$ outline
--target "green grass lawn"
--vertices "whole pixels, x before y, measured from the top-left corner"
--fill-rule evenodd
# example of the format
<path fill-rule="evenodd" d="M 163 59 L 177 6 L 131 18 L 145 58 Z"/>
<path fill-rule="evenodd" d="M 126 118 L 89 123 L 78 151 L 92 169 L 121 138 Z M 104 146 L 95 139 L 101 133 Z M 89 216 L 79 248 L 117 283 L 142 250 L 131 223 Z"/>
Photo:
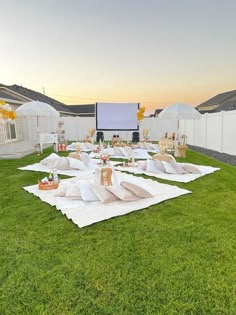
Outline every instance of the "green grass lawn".
<path fill-rule="evenodd" d="M 222 169 L 188 184 L 160 181 L 193 191 L 193 193 L 155 205 L 151 207 L 80 229 L 53 207 L 43 202 L 38 198 L 24 191 L 22 187 L 34 184 L 43 177 L 43 173 L 16 170 L 18 166 L 23 166 L 37 162 L 51 153 L 51 149 L 46 149 L 43 156 L 30 155 L 19 160 L 0 160 L 0 315 L 37 314 L 63 315 L 70 314 L 113 314 L 118 315 L 135 314 L 165 314 L 236 314 L 236 168 L 222 163 L 192 151 L 188 151 L 186 161 L 198 164 L 219 167 Z"/>

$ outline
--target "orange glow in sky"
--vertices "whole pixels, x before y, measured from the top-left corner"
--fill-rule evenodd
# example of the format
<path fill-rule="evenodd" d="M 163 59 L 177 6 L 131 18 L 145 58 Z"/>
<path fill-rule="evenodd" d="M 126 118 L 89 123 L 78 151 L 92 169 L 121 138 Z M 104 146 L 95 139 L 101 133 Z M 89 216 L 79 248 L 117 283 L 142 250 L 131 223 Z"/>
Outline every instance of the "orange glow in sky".
<path fill-rule="evenodd" d="M 4 13 L 1 17 L 1 55 L 0 62 L 1 76 L 0 83 L 8 85 L 18 84 L 40 92 L 44 90 L 47 95 L 67 104 L 83 104 L 99 102 L 138 102 L 150 109 L 162 108 L 173 103 L 181 102 L 196 106 L 217 94 L 235 89 L 236 75 L 236 41 L 232 41 L 236 27 L 236 20 L 234 14 L 236 7 L 236 1 L 163 1 L 106 0 L 94 1 L 71 0 L 70 5 L 65 1 L 43 0 L 39 2 L 9 1 L 4 3 Z"/>

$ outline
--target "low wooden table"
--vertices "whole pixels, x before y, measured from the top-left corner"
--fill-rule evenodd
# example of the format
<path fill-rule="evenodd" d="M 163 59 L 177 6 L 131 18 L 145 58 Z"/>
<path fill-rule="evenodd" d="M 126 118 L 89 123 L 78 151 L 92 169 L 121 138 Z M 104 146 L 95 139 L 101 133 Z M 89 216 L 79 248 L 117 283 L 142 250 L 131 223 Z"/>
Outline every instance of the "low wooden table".
<path fill-rule="evenodd" d="M 177 157 L 184 158 L 186 158 L 186 154 L 187 146 L 185 145 L 178 145 L 177 148 L 178 150 Z"/>

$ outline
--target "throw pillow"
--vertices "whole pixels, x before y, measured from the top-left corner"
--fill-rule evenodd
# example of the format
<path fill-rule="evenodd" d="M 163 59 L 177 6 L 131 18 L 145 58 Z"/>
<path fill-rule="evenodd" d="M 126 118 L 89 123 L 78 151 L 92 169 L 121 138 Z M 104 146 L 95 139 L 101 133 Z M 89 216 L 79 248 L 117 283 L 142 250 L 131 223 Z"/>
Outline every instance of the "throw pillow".
<path fill-rule="evenodd" d="M 111 202 L 118 200 L 118 198 L 112 193 L 108 190 L 107 190 L 105 186 L 102 186 L 98 184 L 90 183 L 90 185 L 93 191 L 102 203 L 106 203 Z"/>
<path fill-rule="evenodd" d="M 89 182 L 86 180 L 80 180 L 82 181 L 78 181 L 78 185 L 80 190 L 81 196 L 84 201 L 97 201 L 99 200 L 97 196 L 94 192 L 90 186 Z"/>
<path fill-rule="evenodd" d="M 201 174 L 201 171 L 197 168 L 198 167 L 194 165 L 189 163 L 183 163 L 182 166 L 184 169 L 185 170 L 189 173 L 196 174 Z"/>
<path fill-rule="evenodd" d="M 119 199 L 123 201 L 134 201 L 140 199 L 140 198 L 123 187 L 118 185 L 115 185 L 111 186 L 107 186 L 106 189 L 110 191 L 112 193 Z"/>
<path fill-rule="evenodd" d="M 68 183 L 67 186 L 66 190 L 66 194 L 65 197 L 72 199 L 81 199 L 81 194 L 79 186 L 77 183 Z"/>
<path fill-rule="evenodd" d="M 147 190 L 140 186 L 136 184 L 129 182 L 125 181 L 121 181 L 121 186 L 128 190 L 132 193 L 138 196 L 138 197 L 145 198 L 151 198 L 154 196 L 147 191 Z"/>

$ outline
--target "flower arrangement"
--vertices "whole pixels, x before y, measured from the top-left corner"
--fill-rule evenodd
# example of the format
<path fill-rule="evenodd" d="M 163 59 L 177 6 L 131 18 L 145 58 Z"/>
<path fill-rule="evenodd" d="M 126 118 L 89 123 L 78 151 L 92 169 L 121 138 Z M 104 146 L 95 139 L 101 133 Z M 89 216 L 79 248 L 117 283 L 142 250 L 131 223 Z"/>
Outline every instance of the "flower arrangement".
<path fill-rule="evenodd" d="M 10 122 L 14 120 L 15 120 L 16 116 L 15 110 L 14 112 L 11 107 L 11 106 L 4 101 L 2 100 L 0 100 L 0 114 L 2 117 L 2 119 L 6 120 L 10 120 Z"/>
<path fill-rule="evenodd" d="M 107 155 L 101 155 L 100 160 L 101 158 L 101 165 L 103 165 L 104 166 L 105 164 L 106 166 L 109 161 L 109 156 Z"/>

